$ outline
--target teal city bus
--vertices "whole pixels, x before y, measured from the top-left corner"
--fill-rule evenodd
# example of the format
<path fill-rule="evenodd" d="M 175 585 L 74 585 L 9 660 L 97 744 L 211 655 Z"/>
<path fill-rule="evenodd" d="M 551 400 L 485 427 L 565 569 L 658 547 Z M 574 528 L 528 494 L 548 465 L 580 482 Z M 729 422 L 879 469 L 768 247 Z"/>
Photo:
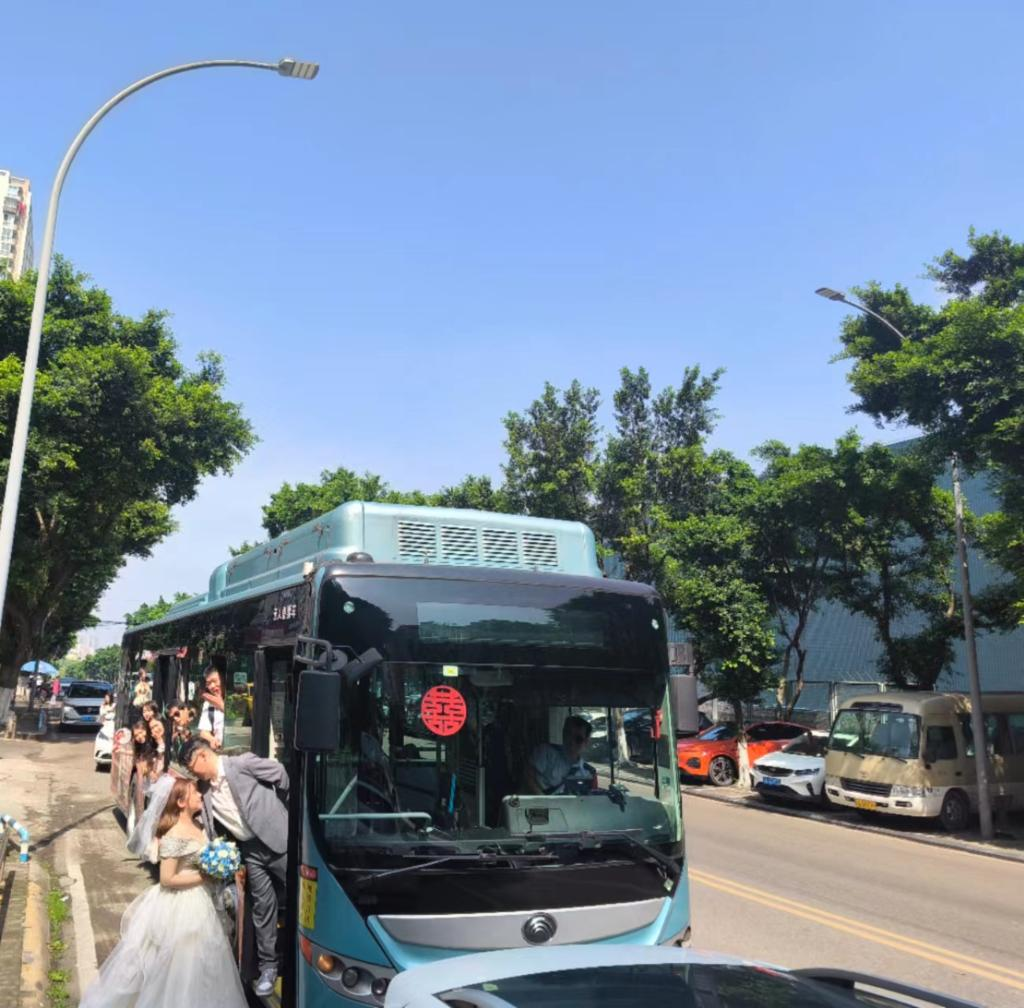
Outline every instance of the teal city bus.
<path fill-rule="evenodd" d="M 179 604 L 157 622 L 130 629 L 124 638 L 122 699 L 141 658 L 148 654 L 156 702 L 196 699 L 202 670 L 214 661 L 226 678 L 225 752 L 247 750 L 282 761 L 291 776 L 289 878 L 281 925 L 282 980 L 274 1000 L 304 1008 L 382 1004 L 389 981 L 399 971 L 438 959 L 481 950 L 569 943 L 681 944 L 689 934 L 689 902 L 674 738 L 665 613 L 652 587 L 601 577 L 592 533 L 582 524 L 472 511 L 352 502 L 215 568 L 207 592 Z M 115 746 L 112 787 L 126 816 L 134 815 L 137 793 L 129 742 L 123 729 Z M 563 739 L 583 724 L 582 754 L 559 784 L 543 786 L 536 767 L 565 761 Z M 241 969 L 250 970 L 244 913 L 237 930 Z"/>

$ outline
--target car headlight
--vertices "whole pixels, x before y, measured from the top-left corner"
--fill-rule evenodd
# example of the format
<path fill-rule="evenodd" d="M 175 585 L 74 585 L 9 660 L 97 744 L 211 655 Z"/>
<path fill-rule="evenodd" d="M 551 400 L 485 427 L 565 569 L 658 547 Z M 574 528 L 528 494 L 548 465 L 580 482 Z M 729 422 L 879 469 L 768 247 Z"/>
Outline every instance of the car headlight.
<path fill-rule="evenodd" d="M 798 769 L 794 771 L 794 776 L 808 776 L 813 775 L 818 772 L 815 768 L 808 768 L 806 769 Z"/>
<path fill-rule="evenodd" d="M 77 710 L 70 706 L 63 706 L 62 713 L 65 718 L 76 718 L 79 716 Z"/>
<path fill-rule="evenodd" d="M 923 797 L 925 793 L 925 788 L 921 786 L 892 785 L 891 794 L 894 797 Z"/>

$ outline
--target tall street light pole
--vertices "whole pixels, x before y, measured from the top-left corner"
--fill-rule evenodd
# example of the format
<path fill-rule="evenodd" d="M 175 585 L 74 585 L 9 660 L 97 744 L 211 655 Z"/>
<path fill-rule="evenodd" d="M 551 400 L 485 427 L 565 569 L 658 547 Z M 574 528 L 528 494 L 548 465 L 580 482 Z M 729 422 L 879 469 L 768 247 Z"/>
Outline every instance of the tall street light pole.
<path fill-rule="evenodd" d="M 12 553 L 42 330 L 59 200 L 67 173 L 82 144 L 98 123 L 116 106 L 131 95 L 147 86 L 170 76 L 201 69 L 239 67 L 273 71 L 284 77 L 311 80 L 318 74 L 319 64 L 285 58 L 276 63 L 242 60 L 205 60 L 170 67 L 136 81 L 109 99 L 82 127 L 69 146 L 59 167 L 51 191 L 40 252 L 40 258 L 18 406 L 0 520 L 0 624 L 2 624 Z"/>
<path fill-rule="evenodd" d="M 970 582 L 966 538 L 964 528 L 964 500 L 961 487 L 958 459 L 955 453 L 951 459 L 951 470 L 955 508 L 955 531 L 961 580 L 964 630 L 971 708 L 971 728 L 974 741 L 980 833 L 983 840 L 988 841 L 993 838 L 992 805 L 990 792 L 987 737 L 985 731 L 977 656 L 972 596 Z M 904 343 L 908 341 L 906 336 L 894 325 L 882 316 L 862 304 L 849 300 L 843 292 L 822 286 L 814 292 L 829 300 L 845 304 L 875 319 L 889 329 Z"/>

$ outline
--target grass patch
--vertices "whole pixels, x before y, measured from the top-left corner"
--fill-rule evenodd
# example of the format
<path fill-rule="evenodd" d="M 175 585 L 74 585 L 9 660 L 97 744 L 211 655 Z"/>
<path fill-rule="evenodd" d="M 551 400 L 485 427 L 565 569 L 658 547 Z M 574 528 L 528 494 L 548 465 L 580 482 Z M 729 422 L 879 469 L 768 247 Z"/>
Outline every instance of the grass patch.
<path fill-rule="evenodd" d="M 50 967 L 48 973 L 47 1001 L 51 1008 L 70 1008 L 70 995 L 68 987 L 71 977 L 70 970 L 61 968 L 61 962 L 68 945 L 63 939 L 63 926 L 70 916 L 69 899 L 60 889 L 53 871 L 49 869 L 49 888 L 46 899 L 50 938 L 48 946 L 50 954 Z"/>

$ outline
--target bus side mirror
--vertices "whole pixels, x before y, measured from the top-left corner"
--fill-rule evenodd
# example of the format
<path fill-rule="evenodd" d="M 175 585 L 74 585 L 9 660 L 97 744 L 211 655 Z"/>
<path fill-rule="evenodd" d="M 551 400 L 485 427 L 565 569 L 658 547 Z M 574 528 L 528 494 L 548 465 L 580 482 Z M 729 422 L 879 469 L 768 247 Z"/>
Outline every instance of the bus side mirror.
<path fill-rule="evenodd" d="M 695 734 L 700 728 L 696 677 L 692 675 L 673 674 L 669 676 L 669 699 L 674 731 L 685 734 Z"/>
<path fill-rule="evenodd" d="M 295 749 L 304 752 L 334 752 L 340 747 L 340 715 L 342 679 L 338 673 L 306 669 L 300 673 L 295 708 Z"/>

